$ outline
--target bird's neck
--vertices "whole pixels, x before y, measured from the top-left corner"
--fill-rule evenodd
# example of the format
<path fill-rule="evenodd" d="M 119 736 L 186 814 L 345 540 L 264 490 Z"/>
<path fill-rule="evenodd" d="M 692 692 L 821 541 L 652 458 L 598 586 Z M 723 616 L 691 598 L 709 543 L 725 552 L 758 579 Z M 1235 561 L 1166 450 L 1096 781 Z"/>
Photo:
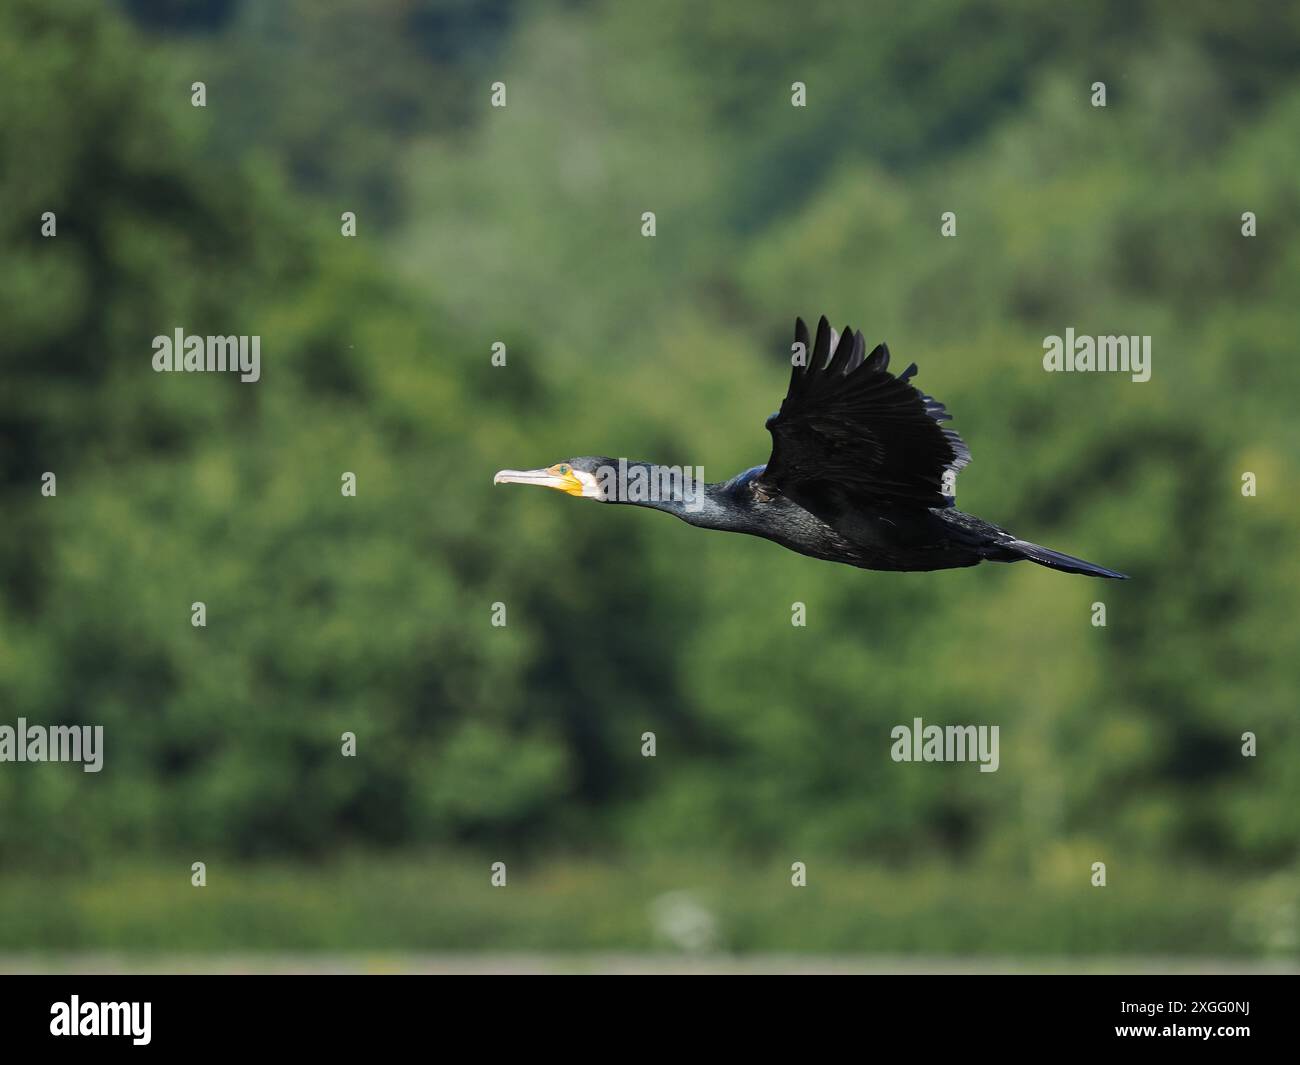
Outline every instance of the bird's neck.
<path fill-rule="evenodd" d="M 724 527 L 726 517 L 735 508 L 729 491 L 731 483 L 705 483 L 702 467 L 670 466 L 652 463 L 619 460 L 616 489 L 607 491 L 608 501 L 649 508 L 671 513 L 691 524 L 712 527 Z"/>

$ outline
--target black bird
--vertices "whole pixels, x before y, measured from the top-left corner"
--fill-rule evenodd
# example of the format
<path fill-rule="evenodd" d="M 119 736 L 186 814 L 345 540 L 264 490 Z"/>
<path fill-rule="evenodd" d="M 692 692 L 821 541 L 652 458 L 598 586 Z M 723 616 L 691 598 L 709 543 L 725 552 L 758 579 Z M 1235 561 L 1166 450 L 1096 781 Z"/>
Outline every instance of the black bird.
<path fill-rule="evenodd" d="M 1014 562 L 1026 559 L 1055 570 L 1125 580 L 1125 575 L 1017 538 L 995 525 L 955 509 L 955 474 L 970 462 L 970 451 L 956 432 L 939 424 L 951 418 L 943 405 L 911 385 L 915 363 L 897 376 L 888 372 L 890 354 L 883 343 L 866 355 L 863 334 L 847 328 L 837 335 L 822 316 L 814 345 L 801 318 L 796 323 L 796 340 L 808 358 L 796 359 L 781 410 L 766 420 L 774 442 L 769 461 L 718 484 L 694 484 L 689 469 L 595 457 L 572 458 L 542 470 L 497 472 L 493 482 L 538 484 L 602 502 L 627 503 L 667 511 L 696 526 L 763 537 L 805 555 L 874 570 L 923 571 L 972 566 L 985 561 Z"/>

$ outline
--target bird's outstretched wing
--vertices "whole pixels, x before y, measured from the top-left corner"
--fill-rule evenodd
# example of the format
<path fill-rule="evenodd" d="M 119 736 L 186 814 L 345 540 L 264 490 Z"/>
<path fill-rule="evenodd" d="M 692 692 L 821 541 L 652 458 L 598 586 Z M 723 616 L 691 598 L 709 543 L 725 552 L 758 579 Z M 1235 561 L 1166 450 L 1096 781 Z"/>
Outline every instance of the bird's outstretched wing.
<path fill-rule="evenodd" d="M 956 432 L 939 425 L 950 417 L 944 406 L 909 383 L 917 368 L 913 363 L 897 377 L 887 371 L 890 353 L 883 343 L 866 355 L 863 335 L 847 328 L 837 337 L 824 316 L 819 323 L 815 344 L 810 345 L 807 326 L 800 318 L 796 324 L 796 341 L 804 345 L 806 364 L 793 366 L 789 387 L 779 412 L 765 423 L 773 438 L 773 451 L 761 479 L 782 492 L 834 486 L 852 496 L 876 502 L 892 502 L 928 507 L 951 507 L 954 475 L 971 460 L 969 450 Z"/>

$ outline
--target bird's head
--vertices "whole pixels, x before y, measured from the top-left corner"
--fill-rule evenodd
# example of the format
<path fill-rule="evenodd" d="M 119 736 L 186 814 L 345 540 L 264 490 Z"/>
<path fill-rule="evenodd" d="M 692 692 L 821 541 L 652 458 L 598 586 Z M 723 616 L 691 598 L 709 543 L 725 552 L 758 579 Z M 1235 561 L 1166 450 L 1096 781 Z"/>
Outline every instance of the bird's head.
<path fill-rule="evenodd" d="M 601 471 L 617 472 L 618 465 L 615 459 L 588 456 L 564 460 L 546 468 L 530 470 L 501 470 L 494 475 L 494 484 L 509 483 L 528 484 L 557 489 L 573 496 L 607 501 L 606 489 L 610 474 Z"/>

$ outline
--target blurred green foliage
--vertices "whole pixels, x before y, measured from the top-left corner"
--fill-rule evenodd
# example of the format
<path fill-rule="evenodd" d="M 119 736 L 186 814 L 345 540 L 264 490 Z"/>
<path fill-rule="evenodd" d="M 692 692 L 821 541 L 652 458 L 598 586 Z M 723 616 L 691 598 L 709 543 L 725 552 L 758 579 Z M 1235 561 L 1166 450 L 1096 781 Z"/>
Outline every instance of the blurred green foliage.
<path fill-rule="evenodd" d="M 1271 879 L 1244 890 L 1202 871 L 1170 881 L 1160 870 L 1126 869 L 1123 890 L 1097 892 L 1077 876 L 1077 863 L 1063 861 L 1023 892 L 997 867 L 922 863 L 903 872 L 832 859 L 817 863 L 807 888 L 793 890 L 781 861 L 753 861 L 722 854 L 691 860 L 647 854 L 620 861 L 569 854 L 561 861 L 512 869 L 506 888 L 486 887 L 487 856 L 461 852 L 354 857 L 305 870 L 300 864 L 270 862 L 216 869 L 205 890 L 191 890 L 172 868 L 124 864 L 88 878 L 56 878 L 17 872 L 0 885 L 6 920 L 0 928 L 0 950 L 119 951 L 316 951 L 379 952 L 446 951 L 603 951 L 796 954 L 852 951 L 928 957 L 989 952 L 1040 958 L 1121 957 L 1139 947 L 1150 954 L 1229 958 L 1261 955 L 1276 965 L 1294 951 L 1295 926 L 1284 921 L 1297 902 L 1293 884 Z"/>
<path fill-rule="evenodd" d="M 1295 336 L 1300 333 L 1300 8 L 1109 2 L 1080 9 L 965 1 L 862 12 L 847 4 L 216 4 L 198 18 L 187 4 L 16 1 L 0 17 L 0 244 L 5 252 L 0 440 L 0 720 L 104 725 L 105 770 L 0 764 L 0 870 L 0 893 L 18 915 L 3 943 L 58 945 L 56 875 L 119 861 L 315 861 L 363 851 L 400 879 L 412 850 L 575 862 L 641 916 L 627 859 L 749 890 L 735 871 L 813 862 L 832 913 L 800 942 L 794 902 L 766 893 L 768 932 L 729 945 L 827 949 L 1296 950 L 1300 657 Z M 763 418 L 780 404 L 793 317 L 825 314 L 884 341 L 951 410 L 976 459 L 961 479 L 959 504 L 1026 537 L 1133 574 L 1121 587 L 1017 565 L 935 574 L 876 574 L 816 562 L 749 538 L 709 535 L 656 515 L 491 486 L 492 471 L 592 453 L 702 466 L 714 481 L 767 458 Z M 485 946 L 636 946 L 642 934 L 581 926 L 596 897 L 575 878 L 567 916 L 545 935 L 522 917 L 489 934 L 488 902 L 441 905 L 437 935 L 414 919 L 374 942 Z M 1154 336 L 1153 380 L 1043 374 L 1042 337 L 1067 329 Z M 1001 725 L 1001 771 L 891 762 L 888 730 L 912 720 Z M 175 330 L 262 336 L 261 382 L 150 371 L 151 337 Z M 79 912 L 78 944 L 142 942 L 118 931 L 150 891 Z M 1226 912 L 1282 876 L 1268 935 L 1234 933 Z M 251 894 L 248 917 L 192 944 L 246 943 L 286 910 Z M 1115 857 L 1111 888 L 1059 907 L 1095 861 Z M 323 925 L 281 945 L 362 945 L 364 933 Z M 1025 936 L 990 932 L 996 914 L 1032 913 Z M 1087 904 L 1116 911 L 1073 923 L 1060 913 Z M 957 212 L 958 238 L 939 236 L 941 212 Z M 41 212 L 57 212 L 58 238 L 40 237 Z M 1094 80 L 1108 82 L 1108 107 L 1088 105 Z M 808 108 L 789 106 L 794 80 L 808 83 Z M 342 732 L 357 733 L 358 758 L 339 757 Z M 508 84 L 508 108 L 488 105 L 495 80 Z M 1242 732 L 1259 735 L 1259 757 L 1240 756 Z M 357 238 L 339 235 L 342 211 L 358 214 Z M 790 626 L 792 602 L 808 604 L 808 628 Z M 1244 470 L 1259 475 L 1258 498 L 1241 497 Z M 885 897 L 900 890 L 919 901 L 902 914 Z M 193 601 L 207 603 L 207 628 L 189 625 Z M 644 210 L 657 212 L 656 238 L 639 236 Z M 1244 210 L 1259 216 L 1259 236 L 1240 235 Z M 356 499 L 339 494 L 344 470 L 358 475 Z M 495 340 L 508 344 L 506 369 L 488 361 Z M 658 734 L 658 757 L 639 755 L 646 730 Z M 38 491 L 45 470 L 58 474 L 57 498 Z"/>

